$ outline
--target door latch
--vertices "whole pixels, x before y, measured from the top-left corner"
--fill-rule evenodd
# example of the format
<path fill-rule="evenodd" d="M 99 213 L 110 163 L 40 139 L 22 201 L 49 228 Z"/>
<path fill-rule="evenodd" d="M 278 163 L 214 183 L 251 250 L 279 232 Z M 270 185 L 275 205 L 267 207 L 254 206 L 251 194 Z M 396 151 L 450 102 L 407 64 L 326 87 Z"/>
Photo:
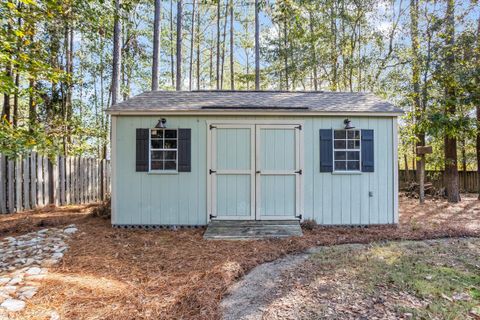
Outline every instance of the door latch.
<path fill-rule="evenodd" d="M 300 176 L 303 172 L 301 168 L 300 170 L 294 172 L 297 174 L 300 174 Z"/>

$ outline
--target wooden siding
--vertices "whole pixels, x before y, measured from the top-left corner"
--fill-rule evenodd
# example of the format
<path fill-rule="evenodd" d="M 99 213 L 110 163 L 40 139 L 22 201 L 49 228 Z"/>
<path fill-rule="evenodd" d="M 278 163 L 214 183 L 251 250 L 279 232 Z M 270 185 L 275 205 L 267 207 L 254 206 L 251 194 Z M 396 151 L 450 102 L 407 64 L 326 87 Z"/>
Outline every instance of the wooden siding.
<path fill-rule="evenodd" d="M 112 223 L 120 225 L 138 224 L 171 225 L 205 225 L 208 219 L 207 206 L 207 121 L 237 120 L 303 120 L 304 150 L 303 183 L 302 187 L 303 199 L 303 219 L 315 219 L 319 224 L 332 225 L 346 224 L 351 225 L 382 224 L 397 223 L 395 216 L 394 185 L 394 133 L 395 117 L 350 117 L 354 126 L 359 129 L 374 129 L 375 171 L 370 173 L 320 173 L 319 154 L 319 129 L 342 129 L 344 117 L 233 117 L 167 116 L 167 128 L 192 128 L 192 171 L 173 174 L 164 174 L 135 172 L 135 128 L 151 128 L 157 123 L 160 116 L 114 116 L 115 127 L 113 156 L 115 163 L 113 167 L 114 184 L 113 211 Z M 239 186 L 245 185 L 245 181 L 238 181 Z"/>

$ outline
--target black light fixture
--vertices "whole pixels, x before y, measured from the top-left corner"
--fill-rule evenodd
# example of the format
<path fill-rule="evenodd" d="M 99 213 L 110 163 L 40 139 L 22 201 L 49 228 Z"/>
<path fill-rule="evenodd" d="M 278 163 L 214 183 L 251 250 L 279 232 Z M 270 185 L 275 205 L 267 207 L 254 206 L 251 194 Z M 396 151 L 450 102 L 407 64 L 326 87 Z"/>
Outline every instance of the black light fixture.
<path fill-rule="evenodd" d="M 355 127 L 351 125 L 351 120 L 349 120 L 348 118 L 344 120 L 345 128 L 347 130 L 352 129 L 356 128 Z"/>
<path fill-rule="evenodd" d="M 167 120 L 165 118 L 161 118 L 158 122 L 156 126 L 154 127 L 157 128 L 162 129 L 166 128 L 166 124 Z"/>

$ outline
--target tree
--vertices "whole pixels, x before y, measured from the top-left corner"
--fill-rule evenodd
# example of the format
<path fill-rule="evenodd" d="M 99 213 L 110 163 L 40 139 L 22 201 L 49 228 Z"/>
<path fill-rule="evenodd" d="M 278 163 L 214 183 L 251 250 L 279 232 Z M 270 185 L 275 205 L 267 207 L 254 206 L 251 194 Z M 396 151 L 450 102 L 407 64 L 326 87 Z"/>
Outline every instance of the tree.
<path fill-rule="evenodd" d="M 176 90 L 178 91 L 182 90 L 182 40 L 183 36 L 182 31 L 182 15 L 183 5 L 182 0 L 178 0 L 177 7 L 177 26 L 176 30 L 177 34 L 176 49 Z"/>
<path fill-rule="evenodd" d="M 230 88 L 231 90 L 235 90 L 234 76 L 235 76 L 234 69 L 234 17 L 233 0 L 230 0 Z"/>
<path fill-rule="evenodd" d="M 191 32 L 190 51 L 190 55 L 189 60 L 190 58 L 189 65 L 189 90 L 192 90 L 193 67 L 193 57 L 194 49 L 195 29 L 195 0 L 193 0 L 192 6 L 191 23 Z"/>
<path fill-rule="evenodd" d="M 151 87 L 152 91 L 158 90 L 159 80 L 159 67 L 160 53 L 161 31 L 161 10 L 162 4 L 161 0 L 155 0 L 154 26 L 153 47 L 152 70 L 152 83 Z"/>
<path fill-rule="evenodd" d="M 445 21 L 445 93 L 445 116 L 449 118 L 455 117 L 456 111 L 456 99 L 455 80 L 453 76 L 455 73 L 455 17 L 454 0 L 448 0 Z M 445 156 L 445 178 L 447 197 L 448 201 L 455 203 L 460 201 L 459 184 L 457 157 L 457 140 L 455 134 L 450 131 L 452 130 L 446 130 L 444 140 L 445 146 L 444 150 Z"/>
<path fill-rule="evenodd" d="M 419 9 L 418 6 L 418 0 L 410 0 L 411 37 L 412 57 L 412 78 L 413 92 L 412 96 L 413 100 L 415 121 L 417 125 L 416 132 L 417 130 L 416 137 L 417 139 L 416 146 L 420 147 L 425 145 L 425 135 L 419 123 L 423 120 L 423 112 L 420 97 L 421 94 L 420 89 L 420 70 L 419 47 L 418 22 Z M 425 174 L 425 153 L 419 153 L 417 148 L 416 154 L 417 160 L 417 180 L 419 184 L 419 201 L 423 204 L 425 200 L 424 188 Z"/>
<path fill-rule="evenodd" d="M 113 44 L 113 56 L 112 79 L 111 89 L 112 95 L 112 105 L 119 103 L 120 91 L 121 62 L 121 39 L 122 37 L 121 32 L 122 28 L 121 23 L 121 0 L 115 0 L 115 14 L 114 21 Z"/>
<path fill-rule="evenodd" d="M 259 20 L 259 0 L 255 0 L 255 90 L 260 90 L 260 52 L 259 35 L 260 31 Z"/>

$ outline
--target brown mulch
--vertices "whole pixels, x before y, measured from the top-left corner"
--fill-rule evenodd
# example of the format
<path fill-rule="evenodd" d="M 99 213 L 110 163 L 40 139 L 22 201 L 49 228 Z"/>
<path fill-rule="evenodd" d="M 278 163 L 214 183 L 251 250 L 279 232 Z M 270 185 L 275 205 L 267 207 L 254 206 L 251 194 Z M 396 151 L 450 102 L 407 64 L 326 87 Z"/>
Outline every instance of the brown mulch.
<path fill-rule="evenodd" d="M 53 309 L 64 319 L 218 319 L 219 303 L 227 288 L 239 277 L 258 264 L 276 259 L 286 254 L 300 252 L 311 246 L 407 239 L 416 240 L 431 238 L 480 236 L 480 202 L 472 195 L 459 204 L 450 205 L 442 200 L 430 200 L 422 207 L 413 200 L 401 197 L 400 226 L 381 226 L 365 228 L 319 227 L 304 231 L 305 237 L 279 240 L 247 241 L 206 241 L 202 239 L 203 229 L 179 230 L 175 231 L 163 230 L 149 231 L 112 229 L 108 221 L 88 215 L 89 209 L 78 207 L 35 213 L 23 213 L 0 218 L 0 237 L 25 232 L 50 225 L 75 223 L 80 230 L 69 243 L 70 247 L 61 264 L 50 271 L 45 284 L 34 298 L 28 302 L 26 310 L 17 317 L 36 319 L 49 318 Z"/>

